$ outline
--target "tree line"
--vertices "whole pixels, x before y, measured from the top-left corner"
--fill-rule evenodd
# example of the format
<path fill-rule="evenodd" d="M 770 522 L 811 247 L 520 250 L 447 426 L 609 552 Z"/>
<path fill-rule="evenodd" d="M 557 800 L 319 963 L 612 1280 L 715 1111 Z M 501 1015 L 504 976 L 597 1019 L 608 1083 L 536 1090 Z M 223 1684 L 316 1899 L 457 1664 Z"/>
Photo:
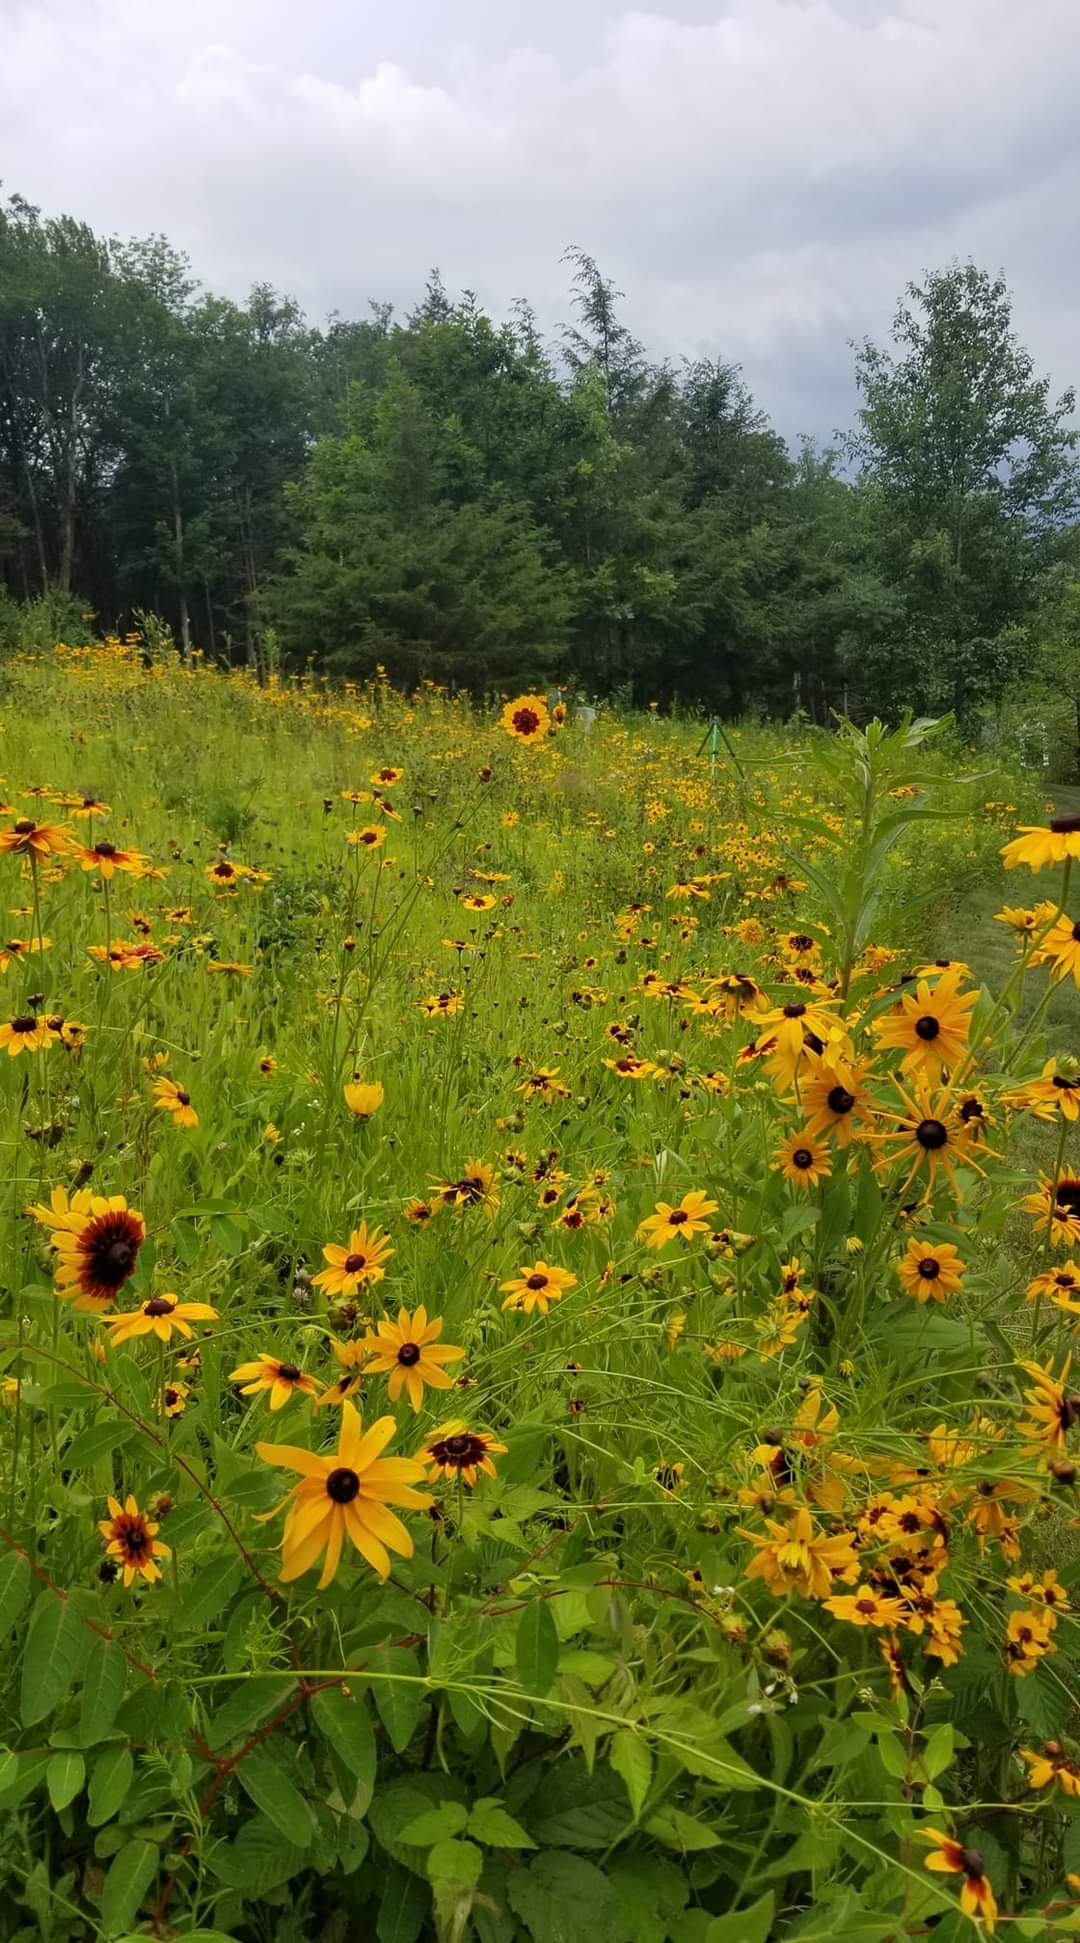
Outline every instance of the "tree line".
<path fill-rule="evenodd" d="M 476 691 L 559 678 L 588 693 L 700 704 L 727 713 L 897 706 L 973 708 L 997 701 L 1052 640 L 1080 642 L 1076 576 L 1080 485 L 1071 390 L 1056 399 L 1015 335 L 1006 283 L 968 262 L 924 275 L 901 299 L 888 344 L 853 346 L 859 408 L 854 431 L 831 447 L 787 447 L 730 361 L 653 362 L 626 322 L 622 296 L 584 250 L 567 251 L 570 322 L 550 345 L 526 302 L 496 322 L 469 292 L 452 300 L 436 272 L 410 314 L 374 303 L 367 317 L 312 324 L 290 297 L 258 284 L 243 305 L 206 292 L 164 236 L 122 242 L 13 196 L 0 205 L 0 607 L 36 602 L 119 629 L 143 612 L 162 616 L 180 646 L 256 667 L 309 665 L 360 677 L 381 662 L 396 680 L 454 682 Z"/>

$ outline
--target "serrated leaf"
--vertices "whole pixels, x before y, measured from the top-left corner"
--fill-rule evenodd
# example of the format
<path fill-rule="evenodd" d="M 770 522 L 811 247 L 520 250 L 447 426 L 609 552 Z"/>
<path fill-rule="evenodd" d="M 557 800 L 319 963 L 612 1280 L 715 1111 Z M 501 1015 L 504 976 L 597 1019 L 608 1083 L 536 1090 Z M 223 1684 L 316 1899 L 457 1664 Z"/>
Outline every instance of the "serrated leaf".
<path fill-rule="evenodd" d="M 649 1749 L 640 1736 L 631 1729 L 620 1729 L 613 1735 L 608 1752 L 609 1764 L 625 1783 L 635 1821 L 639 1818 L 651 1784 L 653 1764 Z"/>
<path fill-rule="evenodd" d="M 547 1600 L 539 1596 L 532 1599 L 521 1614 L 515 1640 L 515 1661 L 519 1681 L 529 1695 L 539 1697 L 546 1696 L 554 1682 L 558 1668 L 559 1652 L 559 1635 Z"/>
<path fill-rule="evenodd" d="M 20 1698 L 20 1716 L 25 1726 L 33 1725 L 47 1716 L 66 1696 L 79 1672 L 86 1646 L 87 1629 L 70 1601 L 46 1589 L 39 1597 L 32 1614 L 23 1656 Z"/>
<path fill-rule="evenodd" d="M 373 1676 L 372 1687 L 376 1706 L 394 1751 L 401 1754 L 408 1747 L 421 1717 L 426 1697 L 418 1659 L 412 1649 L 389 1647 L 375 1650 L 367 1656 L 366 1671 Z"/>
<path fill-rule="evenodd" d="M 74 1751 L 65 1751 L 54 1755 L 50 1760 L 46 1772 L 46 1784 L 51 1804 L 58 1814 L 73 1801 L 80 1791 L 85 1781 L 85 1762 L 82 1754 Z"/>
<path fill-rule="evenodd" d="M 144 1840 L 134 1840 L 125 1844 L 113 1859 L 105 1878 L 101 1901 L 101 1919 L 107 1935 L 115 1937 L 130 1928 L 148 1891 L 156 1876 L 159 1864 L 159 1851 L 155 1844 Z"/>
<path fill-rule="evenodd" d="M 28 1602 L 31 1588 L 31 1570 L 28 1560 L 20 1553 L 9 1551 L 0 1556 L 0 1638 L 6 1637 Z"/>
<path fill-rule="evenodd" d="M 90 1634 L 83 1680 L 79 1728 L 80 1740 L 84 1747 L 91 1747 L 109 1731 L 125 1693 L 127 1668 L 123 1652 L 115 1640 L 106 1640 L 95 1634 Z"/>
<path fill-rule="evenodd" d="M 398 1830 L 397 1839 L 404 1844 L 427 1847 L 455 1836 L 465 1828 L 469 1818 L 468 1811 L 460 1802 L 450 1800 L 424 1811 Z"/>
<path fill-rule="evenodd" d="M 507 1849 L 533 1849 L 536 1845 L 529 1835 L 497 1799 L 484 1797 L 475 1802 L 468 1816 L 467 1833 L 475 1840 L 488 1847 Z"/>
<path fill-rule="evenodd" d="M 230 1554 L 217 1559 L 199 1570 L 196 1577 L 182 1599 L 176 1617 L 177 1631 L 201 1631 L 209 1621 L 217 1616 L 235 1593 L 243 1576 L 243 1565 L 238 1557 Z"/>
<path fill-rule="evenodd" d="M 315 1835 L 315 1821 L 307 1802 L 270 1753 L 258 1748 L 243 1760 L 235 1770 L 237 1778 L 255 1805 L 291 1844 L 299 1848 L 307 1848 Z"/>
<path fill-rule="evenodd" d="M 127 1794 L 134 1776 L 134 1759 L 127 1746 L 109 1746 L 98 1756 L 91 1774 L 87 1818 L 90 1827 L 98 1827 L 109 1821 L 117 1813 Z"/>
<path fill-rule="evenodd" d="M 528 1865 L 514 1869 L 507 1882 L 507 1896 L 533 1943 L 581 1943 L 584 1937 L 591 1943 L 625 1943 L 624 1922 L 621 1898 L 600 1869 L 580 1856 L 560 1853 L 540 1855 Z"/>

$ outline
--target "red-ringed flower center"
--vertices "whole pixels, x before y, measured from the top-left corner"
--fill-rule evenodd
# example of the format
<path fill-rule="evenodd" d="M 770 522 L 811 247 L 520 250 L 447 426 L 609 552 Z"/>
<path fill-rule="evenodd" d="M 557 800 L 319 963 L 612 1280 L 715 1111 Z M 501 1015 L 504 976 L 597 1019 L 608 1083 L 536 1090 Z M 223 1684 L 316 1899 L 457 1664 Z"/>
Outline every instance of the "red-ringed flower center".
<path fill-rule="evenodd" d="M 941 1150 L 948 1142 L 948 1129 L 940 1120 L 929 1118 L 921 1121 L 914 1132 L 918 1144 L 928 1151 Z"/>
<path fill-rule="evenodd" d="M 985 1871 L 984 1858 L 978 1850 L 969 1847 L 965 1847 L 960 1850 L 959 1861 L 964 1873 L 971 1879 L 982 1877 Z"/>
<path fill-rule="evenodd" d="M 546 1275 L 534 1273 L 527 1277 L 525 1285 L 528 1290 L 535 1292 L 541 1290 L 548 1285 L 548 1278 Z"/>
<path fill-rule="evenodd" d="M 302 1377 L 302 1370 L 293 1363 L 280 1363 L 277 1367 L 277 1374 L 279 1378 L 290 1383 L 295 1382 Z"/>
<path fill-rule="evenodd" d="M 179 1394 L 175 1388 L 166 1388 L 164 1392 L 164 1403 L 167 1409 L 171 1408 L 176 1404 L 179 1399 Z"/>
<path fill-rule="evenodd" d="M 837 1085 L 830 1090 L 827 1096 L 827 1105 L 834 1114 L 843 1115 L 851 1111 L 855 1103 L 854 1096 L 841 1085 Z"/>
<path fill-rule="evenodd" d="M 356 1471 L 348 1467 L 337 1467 L 326 1477 L 326 1493 L 334 1503 L 343 1505 L 353 1501 L 360 1493 L 360 1479 Z"/>
<path fill-rule="evenodd" d="M 367 1257 L 362 1253 L 354 1252 L 347 1256 L 344 1265 L 346 1274 L 354 1275 L 363 1271 L 367 1264 Z"/>
<path fill-rule="evenodd" d="M 939 1035 L 941 1028 L 940 1021 L 934 1015 L 924 1015 L 915 1022 L 914 1030 L 917 1037 L 925 1042 L 933 1041 Z"/>
<path fill-rule="evenodd" d="M 143 1315 L 154 1319 L 170 1315 L 178 1305 L 168 1297 L 160 1296 L 150 1299 L 144 1306 Z"/>
<path fill-rule="evenodd" d="M 918 1263 L 918 1274 L 922 1279 L 931 1280 L 937 1279 L 941 1273 L 940 1264 L 936 1257 L 924 1257 Z"/>
<path fill-rule="evenodd" d="M 113 1521 L 113 1538 L 120 1546 L 127 1561 L 132 1564 L 139 1564 L 149 1556 L 151 1548 L 151 1539 L 142 1516 L 124 1513 Z"/>
<path fill-rule="evenodd" d="M 813 1164 L 813 1155 L 811 1151 L 803 1146 L 794 1150 L 792 1156 L 792 1161 L 795 1166 L 802 1170 L 810 1169 Z"/>
<path fill-rule="evenodd" d="M 397 1360 L 399 1364 L 409 1367 L 419 1362 L 421 1355 L 421 1349 L 419 1345 L 412 1341 L 402 1343 L 397 1353 Z"/>
<path fill-rule="evenodd" d="M 519 708 L 512 717 L 512 726 L 519 734 L 528 735 L 535 734 L 540 725 L 540 719 L 537 713 L 531 708 Z"/>

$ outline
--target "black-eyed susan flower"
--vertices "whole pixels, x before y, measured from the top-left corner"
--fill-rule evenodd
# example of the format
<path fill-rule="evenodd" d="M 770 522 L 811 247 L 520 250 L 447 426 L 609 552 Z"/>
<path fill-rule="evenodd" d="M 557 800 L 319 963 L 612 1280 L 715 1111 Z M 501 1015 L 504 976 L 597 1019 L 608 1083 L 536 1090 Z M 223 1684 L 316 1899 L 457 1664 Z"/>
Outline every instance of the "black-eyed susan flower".
<path fill-rule="evenodd" d="M 331 1349 L 336 1363 L 341 1373 L 322 1393 L 316 1400 L 316 1407 L 342 1404 L 356 1393 L 362 1382 L 368 1351 L 366 1342 L 361 1339 L 346 1342 L 331 1341 Z"/>
<path fill-rule="evenodd" d="M 1006 1106 L 1031 1111 L 1039 1120 L 1053 1120 L 1058 1113 L 1073 1123 L 1080 1115 L 1080 1065 L 1069 1056 L 1053 1055 L 1045 1062 L 1040 1076 L 1011 1089 L 1001 1096 Z"/>
<path fill-rule="evenodd" d="M 499 1191 L 495 1181 L 494 1169 L 481 1159 L 469 1158 L 463 1173 L 457 1180 L 437 1183 L 434 1190 L 439 1201 L 458 1213 L 470 1208 L 480 1208 L 489 1219 L 493 1217 L 499 1203 Z"/>
<path fill-rule="evenodd" d="M 1021 1367 L 1032 1380 L 1031 1385 L 1023 1394 L 1029 1415 L 1018 1424 L 1019 1435 L 1033 1439 L 1036 1453 L 1042 1448 L 1050 1454 L 1065 1452 L 1067 1433 L 1080 1423 L 1080 1395 L 1069 1389 L 1068 1378 L 1072 1359 L 1071 1354 L 1066 1356 L 1059 1375 L 1054 1377 L 1052 1357 L 1045 1366 L 1032 1362 L 1022 1362 Z"/>
<path fill-rule="evenodd" d="M 208 1303 L 183 1301 L 171 1293 L 165 1293 L 151 1298 L 137 1310 L 118 1313 L 115 1317 L 103 1318 L 103 1326 L 110 1334 L 110 1346 L 114 1349 L 124 1342 L 146 1335 L 152 1335 L 167 1345 L 174 1331 L 184 1339 L 192 1338 L 191 1323 L 218 1320 L 218 1312 Z"/>
<path fill-rule="evenodd" d="M 906 1165 L 908 1170 L 900 1188 L 901 1196 L 921 1172 L 925 1172 L 930 1190 L 935 1187 L 939 1169 L 952 1181 L 955 1166 L 964 1165 L 984 1172 L 972 1153 L 957 1113 L 954 1100 L 947 1091 L 935 1096 L 919 1084 L 911 1095 L 893 1079 L 903 1104 L 903 1112 L 881 1109 L 881 1120 L 893 1123 L 892 1131 L 883 1131 L 872 1136 L 878 1157 L 876 1165 L 882 1168 Z"/>
<path fill-rule="evenodd" d="M 250 1396 L 267 1391 L 271 1411 L 276 1412 L 286 1405 L 295 1394 L 303 1394 L 315 1399 L 318 1395 L 318 1383 L 295 1363 L 278 1359 L 264 1354 L 239 1366 L 229 1373 L 228 1381 L 240 1384 L 242 1395 Z"/>
<path fill-rule="evenodd" d="M 499 726 L 508 734 L 521 743 L 529 744 L 544 739 L 550 727 L 550 715 L 545 699 L 539 695 L 532 693 L 521 695 L 506 704 L 501 713 Z"/>
<path fill-rule="evenodd" d="M 654 1213 L 642 1220 L 637 1229 L 637 1237 L 649 1248 L 661 1248 L 677 1236 L 686 1241 L 695 1235 L 709 1231 L 708 1216 L 717 1210 L 719 1204 L 707 1196 L 703 1191 L 693 1190 L 684 1195 L 679 1204 L 672 1205 L 660 1200 L 656 1203 Z"/>
<path fill-rule="evenodd" d="M 71 832 L 63 825 L 37 824 L 33 818 L 20 818 L 11 828 L 0 833 L 0 853 L 27 856 L 34 862 L 40 862 L 53 855 L 64 855 L 72 846 Z"/>
<path fill-rule="evenodd" d="M 953 1069 L 964 1056 L 970 1031 L 971 1013 L 980 995 L 977 990 L 961 994 L 958 989 L 964 975 L 964 968 L 956 965 L 940 976 L 933 985 L 926 979 L 919 979 L 914 994 L 903 993 L 900 1004 L 873 1025 L 880 1048 L 902 1050 L 901 1070 L 933 1083 L 939 1080 L 944 1068 Z"/>
<path fill-rule="evenodd" d="M 1046 865 L 1059 865 L 1069 859 L 1080 857 L 1080 817 L 1066 817 L 1051 820 L 1048 826 L 1021 826 L 1019 835 L 1005 844 L 1000 853 L 1005 869 L 1026 865 L 1036 874 Z"/>
<path fill-rule="evenodd" d="M 794 1591 L 807 1598 L 825 1599 L 831 1594 L 834 1580 L 852 1584 L 858 1577 L 860 1568 L 851 1533 L 844 1531 L 824 1533 L 816 1525 L 808 1508 L 799 1506 L 786 1525 L 766 1518 L 767 1536 L 742 1530 L 738 1533 L 755 1547 L 755 1555 L 745 1569 L 747 1578 L 760 1578 L 779 1597 Z"/>
<path fill-rule="evenodd" d="M 6 974 L 13 964 L 22 962 L 26 957 L 51 948 L 51 938 L 43 937 L 39 939 L 23 939 L 13 938 L 0 945 L 0 974 Z"/>
<path fill-rule="evenodd" d="M 159 1412 L 167 1418 L 171 1418 L 181 1415 L 186 1408 L 191 1387 L 179 1380 L 165 1384 L 156 1401 Z"/>
<path fill-rule="evenodd" d="M 425 1466 L 429 1482 L 445 1479 L 459 1479 L 470 1488 L 474 1487 L 479 1473 L 495 1478 L 497 1472 L 492 1457 L 505 1453 L 507 1447 L 487 1433 L 469 1429 L 463 1420 L 455 1419 L 443 1424 L 429 1434 L 417 1454 L 419 1461 Z"/>
<path fill-rule="evenodd" d="M 70 1196 L 64 1188 L 56 1187 L 48 1204 L 35 1204 L 27 1210 L 47 1231 L 56 1256 L 54 1274 L 57 1294 L 83 1312 L 99 1312 L 112 1304 L 121 1288 L 134 1273 L 147 1228 L 141 1212 L 129 1207 L 124 1196 L 97 1196 L 82 1188 Z"/>
<path fill-rule="evenodd" d="M 211 959 L 206 962 L 204 969 L 207 974 L 226 976 L 238 980 L 252 976 L 253 966 L 242 961 Z"/>
<path fill-rule="evenodd" d="M 1029 1609 L 1011 1611 L 1006 1622 L 1005 1661 L 1011 1674 L 1019 1678 L 1024 1677 L 1034 1669 L 1043 1658 L 1056 1652 L 1056 1647 L 1052 1637 L 1052 1628 L 1046 1615 Z"/>
<path fill-rule="evenodd" d="M 354 848 L 362 850 L 375 850 L 385 843 L 386 831 L 384 826 L 366 826 L 346 833 L 346 842 Z"/>
<path fill-rule="evenodd" d="M 786 1137 L 777 1153 L 776 1164 L 785 1179 L 804 1189 L 809 1189 L 831 1174 L 833 1164 L 827 1143 L 804 1128 L 793 1129 Z"/>
<path fill-rule="evenodd" d="M 873 1116 L 873 1103 L 864 1083 L 867 1070 L 865 1062 L 833 1064 L 809 1048 L 806 1054 L 806 1067 L 800 1079 L 800 1099 L 807 1134 L 829 1134 L 842 1146 L 848 1145 L 860 1126 Z"/>
<path fill-rule="evenodd" d="M 365 1082 L 358 1077 L 344 1085 L 343 1094 L 346 1105 L 355 1118 L 361 1121 L 365 1121 L 373 1116 L 383 1104 L 386 1090 L 380 1081 Z"/>
<path fill-rule="evenodd" d="M 886 1596 L 869 1584 L 862 1584 L 851 1594 L 834 1596 L 824 1600 L 824 1609 L 845 1622 L 861 1627 L 886 1627 L 893 1629 L 903 1622 L 904 1610 L 900 1599 Z"/>
<path fill-rule="evenodd" d="M 171 1556 L 171 1548 L 155 1537 L 161 1526 L 140 1512 L 136 1498 L 129 1493 L 123 1505 L 114 1497 L 108 1496 L 109 1518 L 98 1521 L 98 1528 L 106 1542 L 105 1555 L 121 1569 L 125 1587 L 129 1587 L 138 1574 L 152 1584 L 163 1576 L 156 1560 L 161 1557 Z"/>
<path fill-rule="evenodd" d="M 414 1548 L 410 1533 L 390 1506 L 425 1511 L 431 1504 L 430 1494 L 413 1488 L 424 1479 L 425 1465 L 415 1459 L 382 1457 L 397 1428 L 392 1416 L 379 1419 L 365 1432 L 354 1404 L 344 1401 L 337 1451 L 323 1455 L 296 1446 L 256 1443 L 256 1452 L 263 1462 L 299 1473 L 299 1481 L 287 1494 L 288 1512 L 283 1533 L 281 1581 L 291 1583 L 323 1559 L 318 1589 L 326 1589 L 337 1573 L 346 1536 L 382 1580 L 389 1577 L 392 1553 L 411 1558 Z"/>
<path fill-rule="evenodd" d="M 917 1831 L 920 1838 L 933 1844 L 933 1852 L 925 1858 L 925 1867 L 934 1872 L 954 1874 L 962 1877 L 960 1905 L 965 1914 L 981 1919 L 990 1935 L 994 1933 L 997 1917 L 997 1905 L 992 1886 L 986 1873 L 983 1855 L 976 1849 L 965 1845 L 937 1830 L 923 1827 Z"/>
<path fill-rule="evenodd" d="M 541 1315 L 546 1315 L 550 1304 L 561 1299 L 562 1295 L 577 1284 L 577 1277 L 568 1271 L 538 1260 L 534 1265 L 520 1268 L 517 1276 L 500 1284 L 500 1291 L 507 1294 L 502 1309 L 530 1314 L 537 1308 Z"/>
<path fill-rule="evenodd" d="M 414 1412 L 420 1409 L 425 1386 L 439 1391 L 451 1389 L 453 1380 L 441 1365 L 460 1361 L 466 1353 L 462 1347 L 439 1342 L 443 1327 L 443 1318 L 428 1318 L 425 1307 L 420 1306 L 411 1314 L 401 1307 L 396 1320 L 385 1318 L 378 1321 L 374 1333 L 366 1336 L 365 1343 L 370 1359 L 366 1370 L 373 1374 L 387 1374 L 389 1400 L 396 1402 L 404 1389 Z"/>
<path fill-rule="evenodd" d="M 1030 1788 L 1041 1791 L 1057 1784 L 1067 1796 L 1080 1797 L 1080 1767 L 1067 1754 L 1059 1741 L 1047 1741 L 1040 1751 L 1022 1747 L 1018 1752 L 1028 1767 L 1027 1781 Z"/>
<path fill-rule="evenodd" d="M 154 1081 L 152 1090 L 154 1107 L 170 1115 L 177 1126 L 190 1129 L 198 1125 L 198 1116 L 188 1091 L 168 1077 L 161 1077 Z"/>
<path fill-rule="evenodd" d="M 109 879 L 117 873 L 139 876 L 143 874 L 149 860 L 137 851 L 123 849 L 103 838 L 91 847 L 77 846 L 73 854 L 81 869 L 86 873 L 97 872 L 102 878 Z"/>
<path fill-rule="evenodd" d="M 322 1253 L 328 1266 L 312 1278 L 315 1286 L 325 1289 L 328 1295 L 339 1297 L 355 1295 L 363 1288 L 384 1279 L 386 1263 L 395 1252 L 386 1233 L 374 1225 L 370 1230 L 364 1219 L 350 1234 L 348 1246 L 331 1243 L 325 1244 Z"/>
<path fill-rule="evenodd" d="M 1080 1244 L 1080 1179 L 1068 1174 L 1061 1174 L 1053 1181 L 1043 1177 L 1038 1188 L 1023 1198 L 1019 1204 L 1022 1210 L 1033 1215 L 1035 1229 L 1049 1230 L 1053 1244 L 1074 1247 Z"/>
<path fill-rule="evenodd" d="M 922 1305 L 930 1300 L 943 1303 L 947 1295 L 955 1293 L 961 1289 L 966 1266 L 954 1245 L 946 1243 L 928 1243 L 916 1238 L 909 1242 L 905 1254 L 897 1264 L 897 1274 L 905 1290 Z"/>
<path fill-rule="evenodd" d="M 1054 980 L 1060 980 L 1071 975 L 1075 983 L 1080 987 L 1080 925 L 1063 914 L 1034 948 L 1030 962 L 1034 965 L 1047 965 Z"/>
<path fill-rule="evenodd" d="M 0 1023 L 0 1050 L 6 1050 L 9 1057 L 15 1057 L 24 1052 L 41 1050 L 53 1043 L 54 1039 L 44 1018 L 32 1013 L 25 1013 Z"/>
<path fill-rule="evenodd" d="M 414 1195 L 407 1201 L 402 1210 L 403 1218 L 412 1225 L 421 1228 L 427 1226 L 435 1214 L 435 1208 L 432 1203 Z"/>

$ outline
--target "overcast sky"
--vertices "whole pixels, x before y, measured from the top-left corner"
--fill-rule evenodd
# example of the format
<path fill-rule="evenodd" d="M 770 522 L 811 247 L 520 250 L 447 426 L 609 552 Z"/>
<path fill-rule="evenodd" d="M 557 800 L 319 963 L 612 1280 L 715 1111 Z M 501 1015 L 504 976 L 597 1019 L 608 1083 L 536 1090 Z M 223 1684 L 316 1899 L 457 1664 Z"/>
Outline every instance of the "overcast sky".
<path fill-rule="evenodd" d="M 602 0 L 0 0 L 0 180 L 51 212 L 68 211 L 119 234 L 166 231 L 210 287 L 240 297 L 257 277 L 296 294 L 312 315 L 363 312 L 370 297 L 408 307 L 437 263 L 451 292 L 469 285 L 497 315 L 525 294 L 551 333 L 568 314 L 563 247 L 579 244 L 628 295 L 626 318 L 655 355 L 733 357 L 784 434 L 828 435 L 854 411 L 849 337 L 883 336 L 904 281 L 959 254 L 1009 276 L 1019 331 L 1060 389 L 1080 375 L 1080 254 L 1075 230 L 1080 199 L 1079 0 L 662 0 L 636 10 Z"/>

